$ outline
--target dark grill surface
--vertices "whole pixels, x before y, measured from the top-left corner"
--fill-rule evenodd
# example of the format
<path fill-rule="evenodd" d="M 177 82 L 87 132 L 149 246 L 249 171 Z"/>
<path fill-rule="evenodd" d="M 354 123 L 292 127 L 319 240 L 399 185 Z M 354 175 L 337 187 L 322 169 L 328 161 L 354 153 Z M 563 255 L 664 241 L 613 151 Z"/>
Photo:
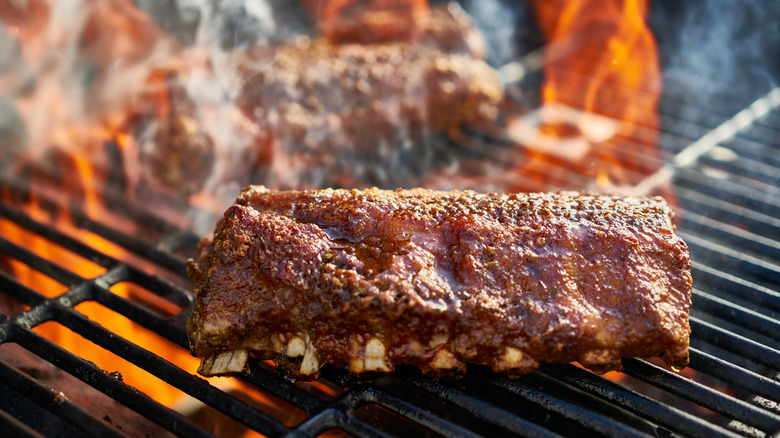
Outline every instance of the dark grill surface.
<path fill-rule="evenodd" d="M 199 237 L 127 204 L 115 203 L 122 214 L 153 231 L 146 239 L 92 219 L 77 209 L 67 211 L 76 229 L 91 233 L 134 254 L 131 261 L 118 260 L 90 243 L 31 218 L 18 206 L 30 202 L 29 190 L 17 181 L 0 180 L 0 223 L 11 224 L 103 268 L 102 274 L 85 278 L 70 265 L 50 262 L 33 247 L 0 235 L 0 299 L 22 308 L 0 316 L 0 436 L 48 436 L 194 436 L 231 435 L 249 430 L 270 436 L 318 436 L 322 434 L 368 436 L 641 436 L 780 437 L 780 158 L 780 91 L 769 86 L 754 95 L 720 93 L 717 106 L 691 105 L 693 91 L 683 82 L 667 77 L 659 110 L 661 119 L 660 144 L 679 207 L 678 231 L 690 247 L 694 280 L 691 362 L 687 370 L 677 373 L 646 359 L 624 359 L 624 371 L 607 379 L 573 365 L 543 365 L 539 371 L 514 380 L 473 365 L 464 376 L 432 379 L 409 367 L 400 367 L 394 375 L 359 379 L 329 366 L 315 384 L 290 382 L 274 374 L 265 362 L 251 362 L 251 372 L 238 377 L 255 396 L 248 397 L 197 377 L 192 369 L 183 370 L 164 357 L 86 317 L 77 307 L 87 302 L 111 310 L 187 350 L 184 326 L 193 299 L 185 273 L 185 258 L 194 254 Z M 166 406 L 122 381 L 122 375 L 100 367 L 36 333 L 33 328 L 53 321 L 191 397 L 194 408 Z M 62 294 L 28 287 L 14 276 L 9 261 L 22 263 L 63 288 Z M 526 89 L 537 89 L 543 78 L 538 71 L 512 86 L 519 105 L 538 106 L 538 97 Z M 153 303 L 121 297 L 112 288 L 127 282 L 151 293 Z M 503 140 L 475 134 L 473 156 L 507 146 Z M 56 378 L 25 362 L 13 363 L 15 352 L 49 364 L 63 375 Z M 56 212 L 63 208 L 51 199 L 35 199 L 41 209 Z M 459 146 L 468 152 L 471 142 L 467 136 Z M 230 429 L 214 429 L 213 424 L 227 424 Z M 73 387 L 89 396 L 76 397 Z"/>

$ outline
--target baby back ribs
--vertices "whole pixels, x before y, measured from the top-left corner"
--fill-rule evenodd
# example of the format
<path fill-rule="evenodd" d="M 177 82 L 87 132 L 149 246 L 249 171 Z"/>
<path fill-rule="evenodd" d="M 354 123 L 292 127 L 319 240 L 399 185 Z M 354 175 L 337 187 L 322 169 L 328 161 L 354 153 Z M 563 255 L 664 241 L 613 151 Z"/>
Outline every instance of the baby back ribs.
<path fill-rule="evenodd" d="M 394 190 L 338 190 L 276 191 L 253 185 L 242 192 L 217 225 L 213 238 L 200 242 L 198 260 L 189 260 L 189 273 L 195 284 L 196 305 L 187 326 L 192 352 L 203 359 L 198 372 L 205 375 L 227 374 L 244 370 L 248 356 L 277 360 L 277 365 L 295 377 L 316 377 L 322 364 L 348 365 L 350 372 L 391 371 L 397 364 L 412 364 L 429 373 L 463 368 L 467 362 L 486 365 L 500 372 L 515 374 L 531 372 L 542 362 L 577 362 L 598 372 L 620 368 L 622 356 L 661 357 L 672 367 L 687 365 L 690 329 L 688 320 L 691 292 L 690 260 L 686 244 L 674 233 L 673 212 L 663 199 L 571 193 L 521 194 L 484 194 L 468 191 Z"/>

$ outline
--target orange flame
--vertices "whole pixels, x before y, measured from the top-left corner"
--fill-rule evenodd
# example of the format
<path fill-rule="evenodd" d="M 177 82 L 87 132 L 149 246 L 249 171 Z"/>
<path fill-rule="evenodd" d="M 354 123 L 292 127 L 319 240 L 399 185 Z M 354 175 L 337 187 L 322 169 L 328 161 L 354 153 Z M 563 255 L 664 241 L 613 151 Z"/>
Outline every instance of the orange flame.
<path fill-rule="evenodd" d="M 591 175 L 597 186 L 632 185 L 651 172 L 648 168 L 658 161 L 657 142 L 659 121 L 657 106 L 661 88 L 661 77 L 656 43 L 645 21 L 648 4 L 647 0 L 601 0 L 596 2 L 581 0 L 541 0 L 533 2 L 539 27 L 549 42 L 544 52 L 545 80 L 542 90 L 543 106 L 540 111 L 541 122 L 532 135 L 527 134 L 528 126 L 521 123 L 514 127 L 517 131 L 524 130 L 530 149 L 538 151 L 537 157 L 552 155 L 570 160 L 582 173 Z"/>
<path fill-rule="evenodd" d="M 92 362 L 105 371 L 118 374 L 126 384 L 136 388 L 161 404 L 191 414 L 203 407 L 191 397 L 148 372 L 84 338 L 55 321 L 49 321 L 37 326 L 33 330 L 64 349 Z M 75 306 L 76 310 L 104 328 L 191 373 L 197 369 L 200 360 L 190 355 L 189 351 L 97 302 L 86 301 Z M 38 196 L 35 192 L 42 184 L 34 184 L 30 201 L 22 207 L 30 218 L 54 228 L 96 250 L 151 274 L 168 275 L 155 265 L 129 252 L 125 249 L 77 225 L 67 206 L 74 202 L 73 198 L 61 209 L 42 208 Z M 105 273 L 105 268 L 67 249 L 8 220 L 0 218 L 0 235 L 12 242 L 86 279 L 96 278 Z M 78 170 L 69 174 L 74 179 L 66 189 L 68 196 L 77 193 L 83 211 L 90 219 L 103 223 L 111 222 L 112 215 L 105 207 L 99 190 L 100 182 L 86 157 L 71 157 L 71 166 Z M 306 417 L 304 412 L 270 395 L 264 393 L 236 379 L 211 378 L 211 382 L 222 390 L 235 392 L 262 411 L 273 415 L 288 426 L 296 425 Z M 69 285 L 61 284 L 17 259 L 3 257 L 1 261 L 10 269 L 16 281 L 43 294 L 48 298 L 55 298 L 68 290 Z M 184 309 L 135 283 L 123 282 L 111 286 L 110 291 L 124 299 L 136 302 L 163 317 L 179 315 Z M 240 432 L 247 436 L 257 435 L 218 413 L 214 424 L 200 424 L 216 432 L 230 426 L 232 432 Z M 11 193 L 4 187 L 0 194 L 0 199 L 13 204 Z M 16 311 L 23 311 L 29 308 L 25 307 Z"/>
<path fill-rule="evenodd" d="M 78 211 L 90 219 L 129 235 L 140 232 L 140 225 L 107 207 L 105 189 L 112 172 L 120 171 L 107 155 L 106 144 L 114 144 L 125 161 L 124 166 L 133 166 L 127 159 L 136 155 L 137 146 L 125 128 L 128 89 L 118 101 L 94 91 L 112 88 L 119 79 L 111 77 L 106 70 L 120 66 L 129 68 L 151 55 L 162 34 L 153 21 L 129 0 L 112 0 L 83 3 L 83 30 L 77 42 L 81 50 L 106 73 L 97 77 L 90 101 L 97 104 L 82 117 L 62 118 L 67 122 L 47 124 L 48 131 L 35 138 L 36 151 L 18 162 L 18 167 L 29 170 L 30 198 L 22 201 L 15 200 L 7 186 L 0 189 L 0 201 L 21 207 L 29 217 L 61 232 L 108 256 L 153 275 L 171 276 L 162 268 L 75 224 L 73 211 Z M 120 375 L 125 383 L 138 389 L 157 402 L 187 414 L 203 408 L 196 400 L 151 374 L 54 321 L 35 326 L 34 331 L 66 350 L 94 363 L 103 370 Z M 199 362 L 189 351 L 97 302 L 88 301 L 75 305 L 75 310 L 106 329 L 159 356 L 189 373 L 195 373 Z M 106 269 L 8 220 L 0 218 L 0 236 L 86 279 L 98 278 Z M 19 2 L 0 0 L 0 19 L 4 25 L 14 24 L 26 58 L 33 59 L 38 56 L 50 18 L 49 1 Z M 297 424 L 306 417 L 304 412 L 237 379 L 210 379 L 211 383 L 223 390 L 239 393 L 251 404 L 289 426 Z M 15 280 L 49 298 L 54 298 L 67 291 L 70 285 L 62 284 L 20 261 L 0 256 L 0 265 L 14 276 Z M 122 282 L 111 287 L 110 291 L 123 299 L 134 301 L 163 317 L 180 314 L 184 309 L 132 282 Z M 165 84 L 167 70 L 152 73 L 144 90 L 152 94 L 146 97 L 163 118 L 168 116 L 174 106 Z M 40 103 L 34 99 L 45 99 L 47 110 L 55 106 L 59 114 L 68 114 L 72 104 L 64 93 L 41 89 L 18 101 L 21 110 L 32 114 Z M 221 414 L 217 414 L 217 423 L 201 425 L 214 431 L 231 421 Z M 55 202 L 55 208 L 43 207 L 42 199 Z M 29 309 L 14 302 L 16 313 Z M 241 425 L 235 430 L 248 434 Z"/>
<path fill-rule="evenodd" d="M 110 372 L 119 371 L 125 382 L 142 390 L 152 398 L 170 407 L 182 394 L 158 380 L 141 369 L 123 361 L 108 351 L 83 339 L 77 334 L 52 321 L 38 326 L 34 330 L 63 348 L 94 362 L 103 369 Z M 120 336 L 127 336 L 135 343 L 163 357 L 186 370 L 191 370 L 198 366 L 196 359 L 190 356 L 188 351 L 154 333 L 94 302 L 86 302 L 75 306 L 77 310 Z M 105 272 L 104 268 L 65 249 L 40 236 L 29 232 L 9 221 L 0 221 L 0 233 L 11 241 L 30 249 L 43 258 L 60 265 L 86 279 L 94 278 Z M 113 258 L 120 260 L 134 260 L 134 264 L 142 262 L 134 258 L 124 249 L 75 225 L 69 209 L 57 211 L 55 216 L 38 206 L 37 197 L 33 195 L 32 201 L 24 210 L 33 219 L 55 227 L 60 231 Z M 76 180 L 67 191 L 75 191 L 76 186 L 82 191 L 84 212 L 89 218 L 104 220 L 111 217 L 105 209 L 100 195 L 95 189 L 95 176 L 89 161 L 84 157 L 72 157 L 77 171 L 71 175 Z M 55 297 L 67 290 L 67 285 L 61 285 L 18 261 L 11 259 L 9 263 L 17 280 L 49 297 Z M 127 283 L 119 283 L 110 289 L 125 300 L 142 293 L 139 286 Z"/>

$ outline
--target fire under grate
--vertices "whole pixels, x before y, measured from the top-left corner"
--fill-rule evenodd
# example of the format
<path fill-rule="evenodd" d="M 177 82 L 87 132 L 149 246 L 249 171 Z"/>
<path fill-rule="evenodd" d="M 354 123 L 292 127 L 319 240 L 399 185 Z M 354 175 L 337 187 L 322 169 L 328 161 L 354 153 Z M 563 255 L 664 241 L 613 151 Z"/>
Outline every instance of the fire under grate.
<path fill-rule="evenodd" d="M 772 175 L 780 173 L 775 158 L 780 150 L 780 133 L 772 127 L 780 115 L 776 101 L 771 105 L 683 165 L 669 166 L 679 206 L 679 232 L 691 248 L 695 281 L 691 322 L 693 332 L 690 370 L 679 374 L 644 359 L 624 359 L 625 372 L 610 380 L 572 365 L 544 365 L 533 374 L 514 380 L 473 365 L 464 376 L 432 380 L 411 367 L 400 367 L 394 375 L 371 378 L 350 377 L 344 370 L 326 367 L 318 385 L 291 382 L 274 374 L 264 362 L 253 362 L 250 373 L 237 378 L 284 407 L 270 410 L 196 376 L 155 353 L 87 318 L 77 307 L 84 302 L 97 303 L 187 350 L 184 326 L 193 297 L 186 285 L 185 258 L 194 252 L 199 237 L 136 211 L 126 212 L 140 222 L 149 223 L 166 237 L 153 245 L 73 211 L 76 226 L 105 239 L 171 275 L 151 274 L 28 216 L 9 202 L 0 206 L 0 218 L 100 266 L 105 272 L 89 279 L 38 254 L 34 250 L 0 237 L 2 259 L 20 262 L 66 288 L 54 296 L 24 285 L 7 272 L 0 273 L 0 293 L 26 306 L 20 313 L 0 315 L 0 348 L 15 345 L 81 381 L 150 423 L 144 430 L 167 431 L 179 436 L 212 436 L 212 432 L 179 409 L 168 407 L 122 381 L 122 375 L 99 367 L 32 330 L 51 320 L 141 369 L 240 426 L 267 436 L 316 436 L 344 432 L 358 436 L 395 436 L 408 433 L 453 436 L 556 436 L 563 435 L 626 436 L 778 436 L 780 432 L 780 221 L 780 194 Z M 113 418 L 71 399 L 64 391 L 40 378 L 35 371 L 4 361 L 0 363 L 1 423 L 19 435 L 108 436 L 137 433 Z M 115 293 L 111 288 L 120 283 L 134 283 L 173 305 L 174 312 L 161 313 Z M 687 145 L 673 124 L 664 123 L 662 135 L 670 152 L 679 157 Z M 728 118 L 701 128 L 703 137 L 734 119 Z M 8 183 L 5 188 L 17 197 L 29 196 Z M 285 409 L 298 412 L 294 419 L 286 418 Z M 776 90 L 763 98 L 776 99 Z"/>

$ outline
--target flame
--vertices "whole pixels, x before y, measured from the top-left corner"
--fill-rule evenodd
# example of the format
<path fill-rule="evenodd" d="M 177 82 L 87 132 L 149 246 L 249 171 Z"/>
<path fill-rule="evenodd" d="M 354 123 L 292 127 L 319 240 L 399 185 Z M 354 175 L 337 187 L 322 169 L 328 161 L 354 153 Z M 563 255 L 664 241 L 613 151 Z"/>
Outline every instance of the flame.
<path fill-rule="evenodd" d="M 68 351 L 77 352 L 82 357 L 95 363 L 105 371 L 120 373 L 124 381 L 148 394 L 151 398 L 169 406 L 182 397 L 181 393 L 161 382 L 141 369 L 123 361 L 112 353 L 96 345 L 86 341 L 77 334 L 54 322 L 48 322 L 34 328 L 35 331 Z M 85 302 L 75 306 L 77 310 L 107 329 L 124 337 L 186 370 L 194 370 L 197 366 L 197 360 L 189 355 L 188 351 L 95 302 Z M 9 221 L 0 221 L 0 234 L 15 243 L 23 245 L 43 258 L 62 266 L 85 279 L 94 278 L 106 272 L 104 268 L 57 245 L 45 238 L 29 232 Z M 58 211 L 54 216 L 40 206 L 34 194 L 30 203 L 24 210 L 32 219 L 47 224 L 93 248 L 113 258 L 120 260 L 134 260 L 134 264 L 141 263 L 123 248 L 77 226 L 69 209 Z M 84 213 L 94 220 L 104 220 L 109 217 L 100 195 L 95 188 L 95 177 L 93 169 L 86 157 L 74 156 L 73 161 L 77 171 L 71 175 L 78 180 L 72 185 L 80 187 L 83 192 Z M 11 259 L 9 263 L 18 281 L 50 298 L 58 296 L 67 290 L 67 285 L 62 285 L 18 261 Z M 119 283 L 110 290 L 122 298 L 132 300 L 134 296 L 142 295 L 140 286 L 128 283 Z M 146 269 L 154 269 L 150 262 Z M 170 302 L 167 309 L 173 310 Z"/>
<path fill-rule="evenodd" d="M 543 106 L 531 115 L 513 120 L 508 127 L 521 144 L 527 145 L 534 160 L 519 170 L 524 171 L 535 165 L 562 158 L 578 169 L 579 173 L 590 175 L 596 187 L 634 185 L 653 170 L 647 168 L 660 163 L 657 146 L 659 119 L 657 107 L 661 89 L 661 77 L 656 43 L 645 21 L 648 5 L 647 0 L 603 0 L 596 2 L 581 0 L 533 1 L 539 27 L 549 42 L 544 52 L 545 82 L 541 91 Z"/>
<path fill-rule="evenodd" d="M 35 90 L 19 97 L 15 102 L 31 133 L 30 147 L 14 165 L 14 175 L 30 175 L 21 177 L 31 195 L 22 201 L 15 199 L 7 185 L 1 187 L 0 201 L 21 208 L 30 218 L 79 241 L 91 248 L 152 275 L 169 276 L 161 267 L 78 225 L 75 213 L 131 236 L 142 231 L 138 223 L 110 208 L 106 198 L 111 179 L 121 172 L 126 192 L 112 194 L 130 200 L 137 172 L 138 145 L 127 125 L 132 116 L 127 109 L 137 86 L 148 94 L 142 96 L 160 118 L 170 117 L 176 104 L 167 84 L 170 69 L 148 70 L 155 56 L 165 57 L 166 46 L 159 43 L 168 40 L 150 17 L 136 8 L 131 0 L 114 0 L 80 3 L 72 2 L 60 8 L 72 12 L 80 32 L 68 40 L 51 18 L 53 3 L 42 0 L 15 1 L 0 0 L 0 24 L 12 29 L 19 39 L 24 61 L 39 77 Z M 93 343 L 54 320 L 36 326 L 33 330 L 66 350 L 94 363 L 103 370 L 121 376 L 122 380 L 163 405 L 195 414 L 203 405 L 150 373 Z M 97 302 L 87 301 L 73 307 L 91 321 L 160 357 L 193 375 L 200 362 L 189 351 Z M 85 279 L 93 279 L 105 273 L 106 269 L 9 220 L 0 218 L 0 236 Z M 289 426 L 297 424 L 306 417 L 304 412 L 237 379 L 215 379 L 208 380 L 222 390 L 240 393 L 251 404 Z M 79 50 L 76 61 L 98 68 L 88 96 L 74 96 L 60 80 L 72 73 L 68 61 L 42 66 L 46 53 L 57 50 L 46 45 L 54 43 L 66 54 L 75 47 Z M 8 269 L 17 281 L 49 298 L 55 298 L 70 288 L 14 258 L 0 257 L 4 269 Z M 123 299 L 133 301 L 164 317 L 177 315 L 185 309 L 130 281 L 111 286 L 110 291 Z M 119 169 L 106 149 L 111 143 L 123 161 Z M 218 413 L 219 423 L 230 422 L 224 415 Z M 203 424 L 206 429 L 221 427 L 217 424 Z M 244 429 L 240 432 L 248 436 L 257 435 Z M 19 306 L 18 312 L 29 310 L 27 306 Z"/>
<path fill-rule="evenodd" d="M 94 363 L 104 371 L 116 374 L 127 384 L 136 388 L 161 404 L 179 410 L 185 414 L 196 412 L 204 406 L 181 391 L 135 365 L 89 341 L 54 320 L 35 326 L 33 330 L 66 350 Z M 97 302 L 86 301 L 75 305 L 75 309 L 100 326 L 162 358 L 190 373 L 194 373 L 200 360 L 192 356 L 189 351 Z M 65 234 L 106 255 L 152 274 L 164 275 L 156 265 L 130 253 L 125 249 L 78 226 L 70 209 L 43 208 L 34 189 L 43 185 L 36 184 L 28 203 L 21 208 L 32 219 L 52 227 Z M 86 279 L 96 278 L 105 273 L 106 269 L 24 228 L 9 220 L 0 218 L 0 236 Z M 236 379 L 211 378 L 211 382 L 222 390 L 235 392 L 262 411 L 273 415 L 289 427 L 295 425 L 307 417 L 303 411 Z M 89 218 L 103 223 L 114 215 L 104 205 L 95 171 L 86 157 L 70 157 L 77 172 L 69 174 L 76 179 L 66 190 L 70 195 L 77 186 L 81 194 L 84 212 Z M 184 309 L 135 283 L 123 282 L 111 286 L 110 291 L 120 297 L 138 303 L 163 317 L 179 315 Z M 2 257 L 17 281 L 49 298 L 54 298 L 67 291 L 68 287 L 16 259 Z M 233 421 L 223 417 L 218 423 L 200 425 L 207 428 L 214 427 L 218 429 Z M 3 202 L 14 203 L 9 190 L 5 186 L 0 193 Z M 245 436 L 258 435 L 243 428 Z M 333 390 L 320 388 L 325 392 Z M 244 426 L 236 425 L 239 430 Z"/>

